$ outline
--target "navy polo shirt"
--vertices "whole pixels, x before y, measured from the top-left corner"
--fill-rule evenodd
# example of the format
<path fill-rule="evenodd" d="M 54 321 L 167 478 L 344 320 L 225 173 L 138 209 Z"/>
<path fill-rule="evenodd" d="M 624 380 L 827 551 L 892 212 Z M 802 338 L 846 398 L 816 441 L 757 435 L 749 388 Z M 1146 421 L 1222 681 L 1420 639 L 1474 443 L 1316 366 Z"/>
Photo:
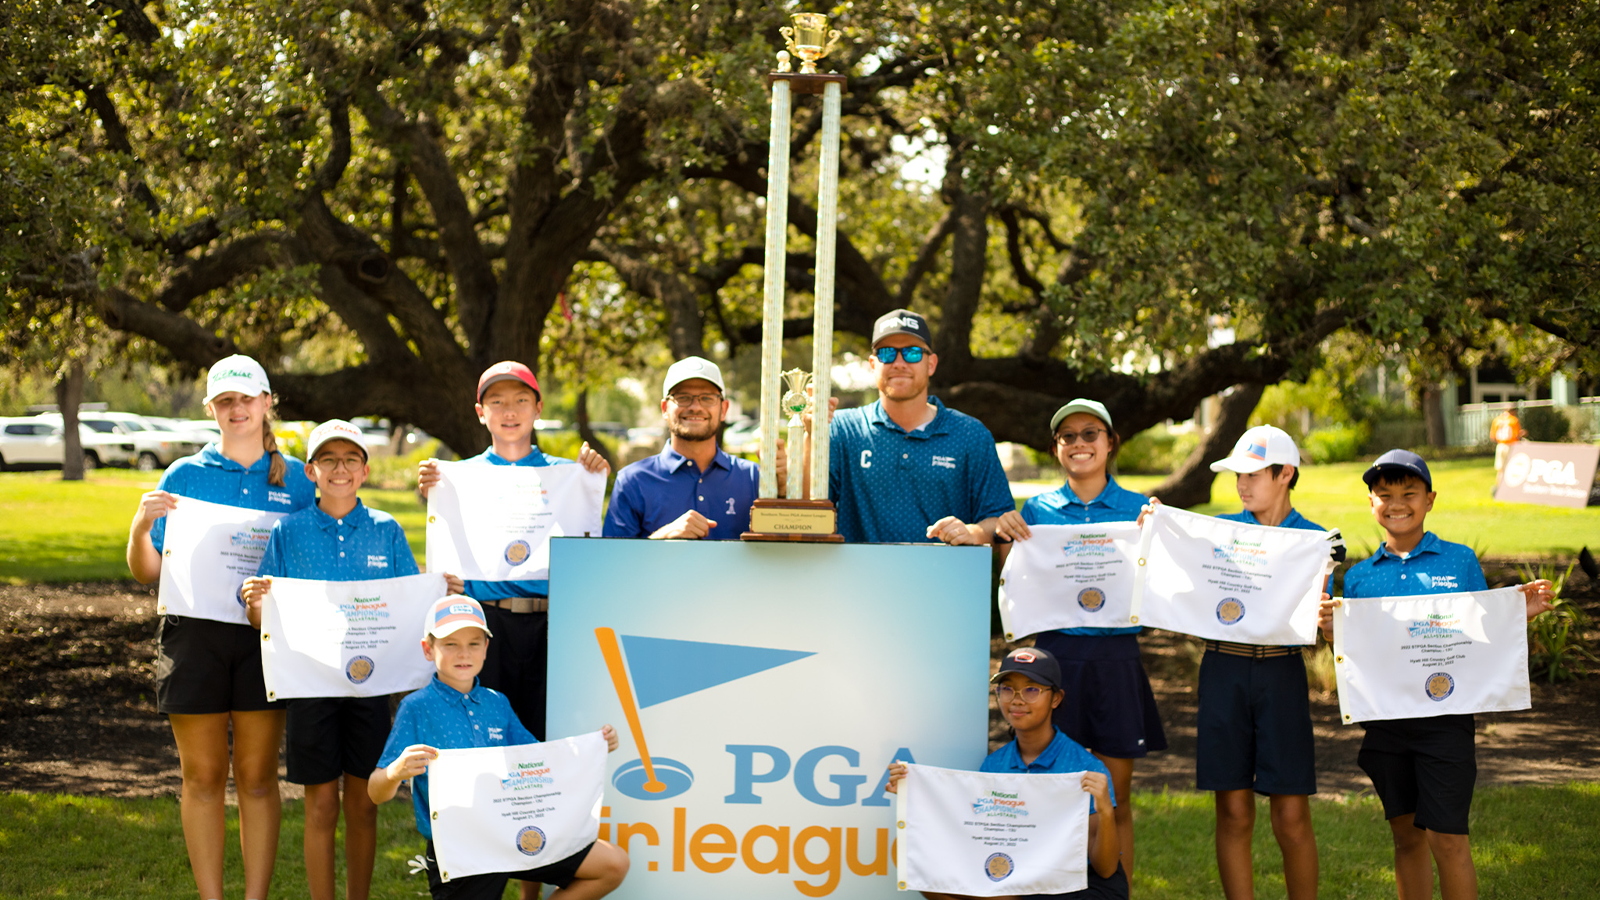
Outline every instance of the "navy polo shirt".
<path fill-rule="evenodd" d="M 496 600 L 514 597 L 548 597 L 549 583 L 547 579 L 518 581 L 465 581 L 464 586 L 465 594 L 481 601 Z M 534 446 L 528 455 L 516 461 L 507 460 L 499 455 L 491 448 L 478 455 L 463 461 L 470 463 L 481 463 L 500 466 L 521 466 L 538 467 L 561 464 L 570 464 L 574 461 L 545 455 Z"/>
<path fill-rule="evenodd" d="M 605 537 L 646 538 L 692 509 L 718 524 L 707 535 L 711 540 L 735 540 L 749 529 L 751 503 L 758 495 L 759 467 L 750 461 L 733 457 L 719 447 L 709 468 L 702 473 L 695 462 L 677 452 L 669 443 L 661 453 L 624 467 L 617 475 L 602 532 Z"/>
<path fill-rule="evenodd" d="M 1393 552 L 1384 544 L 1372 555 L 1351 567 L 1344 577 L 1344 596 L 1357 598 L 1388 597 L 1488 590 L 1481 565 L 1471 547 L 1442 540 L 1431 532 L 1426 532 L 1416 548 L 1404 555 Z"/>
<path fill-rule="evenodd" d="M 386 768 L 402 755 L 407 747 L 420 744 L 439 749 L 457 749 L 521 745 L 539 743 L 517 719 L 504 695 L 475 682 L 471 691 L 465 694 L 446 684 L 435 675 L 429 685 L 406 696 L 401 702 L 377 767 Z M 428 773 L 413 777 L 412 789 L 415 823 L 424 838 L 432 839 L 428 798 Z"/>
<path fill-rule="evenodd" d="M 839 533 L 849 542 L 929 542 L 926 527 L 949 515 L 972 525 L 1016 508 L 990 432 L 975 418 L 947 408 L 936 398 L 930 398 L 937 415 L 923 427 L 909 433 L 887 416 L 881 400 L 868 406 L 840 411 L 830 425 L 830 496 L 837 504 Z"/>
<path fill-rule="evenodd" d="M 1082 771 L 1096 771 L 1106 776 L 1108 791 L 1115 807 L 1116 799 L 1109 771 L 1103 763 L 1081 745 L 1056 728 L 1054 736 L 1043 752 L 1031 763 L 1024 763 L 1015 739 L 989 754 L 981 765 L 979 771 L 985 773 L 1037 773 L 1058 774 Z M 1094 813 L 1094 800 L 1090 799 L 1090 813 Z"/>
<path fill-rule="evenodd" d="M 1021 509 L 1022 518 L 1028 525 L 1066 525 L 1137 521 L 1143 506 L 1149 502 L 1146 496 L 1122 487 L 1108 474 L 1106 487 L 1094 498 L 1086 504 L 1066 485 L 1028 499 Z M 1058 630 L 1063 634 L 1097 636 L 1140 633 L 1140 626 L 1108 628 L 1084 626 Z"/>
<path fill-rule="evenodd" d="M 219 445 L 214 442 L 207 445 L 197 454 L 177 460 L 165 470 L 158 484 L 159 490 L 208 502 L 248 509 L 286 513 L 291 513 L 313 505 L 315 501 L 315 486 L 305 475 L 303 462 L 284 455 L 286 469 L 283 487 L 268 483 L 271 454 L 263 454 L 252 466 L 246 467 L 223 455 Z M 157 553 L 163 552 L 167 519 L 163 516 L 153 523 L 151 538 Z"/>
<path fill-rule="evenodd" d="M 356 506 L 343 519 L 335 519 L 316 505 L 282 518 L 274 524 L 257 575 L 314 579 L 326 581 L 359 581 L 416 575 L 419 569 L 400 524 L 387 513 L 368 509 L 358 500 Z"/>

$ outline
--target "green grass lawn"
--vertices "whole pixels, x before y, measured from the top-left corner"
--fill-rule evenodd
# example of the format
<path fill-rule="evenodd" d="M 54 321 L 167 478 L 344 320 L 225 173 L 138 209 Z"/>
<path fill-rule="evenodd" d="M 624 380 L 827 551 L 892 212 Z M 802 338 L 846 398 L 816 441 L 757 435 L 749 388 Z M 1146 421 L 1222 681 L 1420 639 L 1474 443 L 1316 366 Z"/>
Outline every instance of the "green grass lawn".
<path fill-rule="evenodd" d="M 50 795 L 4 794 L 0 798 L 0 899 L 52 897 L 167 898 L 193 895 L 175 800 L 118 800 Z M 1505 787 L 1478 791 L 1474 804 L 1472 841 L 1483 895 L 1507 900 L 1591 897 L 1600 881 L 1600 859 L 1594 852 L 1592 823 L 1600 819 L 1600 784 L 1573 784 L 1547 787 Z M 1136 793 L 1139 846 L 1137 884 L 1140 900 L 1207 900 L 1220 896 L 1213 854 L 1210 796 L 1191 792 Z M 1333 899 L 1394 897 L 1389 833 L 1375 798 L 1341 798 L 1314 802 L 1313 816 L 1321 858 L 1320 897 Z M 379 846 L 373 898 L 411 898 L 428 893 L 422 877 L 408 875 L 406 860 L 422 850 L 408 804 L 394 802 L 381 806 Z M 301 857 L 302 807 L 286 803 L 274 888 L 278 896 L 304 896 L 304 878 Z M 1263 803 L 1259 804 L 1255 846 L 1257 897 L 1267 900 L 1284 897 L 1279 857 Z M 227 886 L 230 897 L 243 889 L 237 851 L 237 815 L 231 810 Z"/>
<path fill-rule="evenodd" d="M 98 470 L 81 483 L 62 482 L 56 472 L 0 473 L 0 579 L 12 582 L 117 579 L 128 577 L 123 560 L 127 528 L 141 493 L 155 487 L 155 476 L 124 470 Z M 1582 546 L 1600 549 L 1600 506 L 1582 510 L 1496 502 L 1490 496 L 1494 472 L 1488 459 L 1443 461 L 1433 466 L 1439 498 L 1428 525 L 1443 538 L 1467 544 L 1496 557 L 1569 556 Z M 1379 532 L 1369 513 L 1361 475 L 1365 464 L 1353 463 L 1306 467 L 1295 492 L 1296 507 L 1315 522 L 1343 530 L 1355 556 L 1364 556 L 1380 542 Z M 397 516 L 420 562 L 423 555 L 425 510 L 410 491 L 369 489 L 361 492 L 366 504 Z M 1230 477 L 1219 476 L 1213 484 L 1212 503 L 1197 508 L 1206 514 L 1238 509 Z M 1159 484 L 1161 476 L 1124 476 L 1120 482 L 1136 491 Z"/>

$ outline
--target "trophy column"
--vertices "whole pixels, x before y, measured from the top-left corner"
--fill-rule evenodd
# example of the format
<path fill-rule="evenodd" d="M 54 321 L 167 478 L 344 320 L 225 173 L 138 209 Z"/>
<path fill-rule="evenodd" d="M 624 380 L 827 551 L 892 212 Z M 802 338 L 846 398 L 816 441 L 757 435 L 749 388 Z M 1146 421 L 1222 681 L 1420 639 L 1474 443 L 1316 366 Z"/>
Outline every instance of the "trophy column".
<path fill-rule="evenodd" d="M 812 389 L 810 405 L 826 411 L 831 393 L 831 377 L 840 123 L 845 76 L 817 73 L 816 61 L 829 53 L 840 32 L 828 29 L 826 16 L 802 13 L 793 15 L 794 26 L 781 29 L 792 52 L 803 60 L 800 73 L 790 72 L 790 52 L 778 53 L 778 70 L 767 75 L 773 98 L 769 149 L 761 385 L 761 458 L 759 494 L 751 509 L 751 530 L 742 536 L 744 540 L 838 542 L 835 507 L 828 498 L 829 445 L 827 427 L 813 427 L 810 472 L 806 473 L 799 424 L 807 405 L 805 389 L 808 380 Z M 823 101 L 819 187 L 812 373 L 781 371 L 786 254 L 791 97 L 794 93 L 822 95 Z M 779 486 L 776 475 L 776 444 L 784 412 L 789 412 L 787 485 Z M 791 390 L 780 399 L 779 377 L 787 377 Z M 810 496 L 801 488 L 804 475 L 810 474 Z"/>

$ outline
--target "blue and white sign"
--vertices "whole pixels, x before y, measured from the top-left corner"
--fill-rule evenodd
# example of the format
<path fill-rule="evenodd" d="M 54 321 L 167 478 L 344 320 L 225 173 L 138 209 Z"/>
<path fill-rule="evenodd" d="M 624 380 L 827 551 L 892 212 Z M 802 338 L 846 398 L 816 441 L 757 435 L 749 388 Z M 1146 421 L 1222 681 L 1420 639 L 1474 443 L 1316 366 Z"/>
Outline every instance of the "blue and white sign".
<path fill-rule="evenodd" d="M 989 550 L 935 545 L 854 545 L 559 539 L 552 541 L 548 730 L 554 734 L 581 733 L 614 723 L 622 744 L 609 758 L 600 832 L 629 852 L 633 864 L 617 898 L 808 897 L 889 898 L 897 895 L 893 864 L 894 798 L 884 790 L 889 762 L 901 760 L 958 769 L 976 769 L 987 752 L 989 641 Z"/>

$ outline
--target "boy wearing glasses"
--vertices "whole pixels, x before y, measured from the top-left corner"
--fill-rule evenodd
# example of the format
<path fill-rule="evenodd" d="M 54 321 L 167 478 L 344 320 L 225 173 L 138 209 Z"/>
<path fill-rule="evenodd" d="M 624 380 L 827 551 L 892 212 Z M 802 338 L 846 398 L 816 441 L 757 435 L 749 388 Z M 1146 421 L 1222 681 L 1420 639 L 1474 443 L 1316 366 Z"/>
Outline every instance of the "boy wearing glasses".
<path fill-rule="evenodd" d="M 718 436 L 728 409 L 722 374 L 715 362 L 699 357 L 690 357 L 674 362 L 665 375 L 661 408 L 671 439 L 658 455 L 633 463 L 618 472 L 602 532 L 604 537 L 735 540 L 749 529 L 751 502 L 758 496 L 759 467 L 750 461 L 731 456 L 718 446 Z M 779 454 L 780 482 L 784 479 L 783 460 Z"/>
<path fill-rule="evenodd" d="M 874 326 L 872 364 L 880 397 L 873 405 L 837 412 L 830 424 L 829 495 L 837 505 L 839 531 L 846 541 L 879 543 L 940 541 L 950 544 L 990 544 L 999 515 L 1016 508 L 991 433 L 977 419 L 950 409 L 928 394 L 929 379 L 938 365 L 932 349 L 932 334 L 925 318 L 909 310 L 897 309 L 878 319 Z"/>
<path fill-rule="evenodd" d="M 352 900 L 365 900 L 369 893 L 375 856 L 377 808 L 367 796 L 366 780 L 375 768 L 390 729 L 387 697 L 294 698 L 287 702 L 286 755 L 288 781 L 305 786 L 304 856 L 310 896 L 315 900 L 335 898 L 335 834 L 341 806 L 339 783 L 341 773 L 346 779 L 344 798 L 347 896 Z M 306 472 L 319 491 L 318 503 L 275 522 L 256 576 L 245 581 L 240 592 L 251 622 L 260 628 L 261 604 L 274 576 L 335 581 L 373 580 L 418 574 L 418 567 L 401 526 L 389 514 L 364 507 L 357 494 L 369 473 L 368 458 L 359 428 L 337 418 L 318 425 L 309 436 Z M 461 590 L 461 579 L 445 575 L 452 593 Z"/>

